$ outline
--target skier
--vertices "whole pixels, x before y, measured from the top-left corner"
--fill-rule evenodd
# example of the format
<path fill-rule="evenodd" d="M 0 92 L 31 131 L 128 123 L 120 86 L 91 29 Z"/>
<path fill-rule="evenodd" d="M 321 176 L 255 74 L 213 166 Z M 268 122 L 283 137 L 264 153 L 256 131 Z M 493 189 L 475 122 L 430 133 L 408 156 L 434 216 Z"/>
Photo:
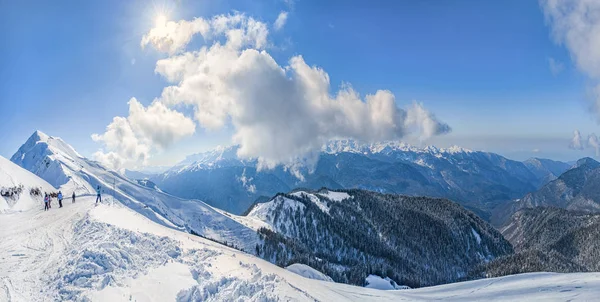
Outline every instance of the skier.
<path fill-rule="evenodd" d="M 102 202 L 101 197 L 101 189 L 99 184 L 97 187 L 97 196 L 96 203 L 97 205 L 98 201 Z"/>
<path fill-rule="evenodd" d="M 51 204 L 52 198 L 51 194 L 48 194 L 48 208 L 51 209 Z"/>
<path fill-rule="evenodd" d="M 44 209 L 45 211 L 49 210 L 49 198 L 47 193 L 45 193 L 44 200 L 45 207 Z"/>
<path fill-rule="evenodd" d="M 72 197 L 72 203 L 75 203 L 75 199 L 76 197 L 75 192 L 73 192 Z"/>
<path fill-rule="evenodd" d="M 57 196 L 59 204 L 59 208 L 62 208 L 62 202 L 63 196 L 61 191 L 59 191 Z"/>

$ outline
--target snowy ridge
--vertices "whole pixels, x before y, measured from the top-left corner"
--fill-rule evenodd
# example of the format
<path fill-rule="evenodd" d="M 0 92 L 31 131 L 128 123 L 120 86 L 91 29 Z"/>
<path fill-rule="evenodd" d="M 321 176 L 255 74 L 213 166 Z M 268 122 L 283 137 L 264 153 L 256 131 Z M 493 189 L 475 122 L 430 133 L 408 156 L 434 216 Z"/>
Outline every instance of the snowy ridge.
<path fill-rule="evenodd" d="M 334 140 L 327 143 L 322 149 L 323 152 L 331 154 L 335 154 L 345 152 L 364 154 L 390 153 L 399 151 L 403 152 L 424 153 L 428 153 L 432 155 L 465 153 L 471 153 L 475 151 L 454 145 L 448 148 L 438 148 L 434 146 L 427 146 L 422 149 L 400 141 L 390 141 L 374 143 L 362 143 L 352 140 Z"/>
<path fill-rule="evenodd" d="M 250 227 L 257 226 L 250 221 L 262 221 L 264 224 L 258 226 L 266 227 L 272 230 L 285 233 L 291 226 L 291 221 L 280 221 L 278 218 L 281 212 L 292 212 L 299 211 L 300 215 L 303 215 L 306 206 L 299 201 L 288 198 L 283 195 L 279 195 L 267 202 L 256 204 L 248 214 L 242 218 L 244 224 Z M 295 191 L 289 195 L 300 198 L 307 198 L 323 212 L 329 214 L 329 208 L 328 201 L 340 202 L 352 196 L 345 192 L 338 192 L 325 190 L 317 193 L 302 191 Z"/>
<path fill-rule="evenodd" d="M 182 171 L 191 170 L 208 169 L 235 164 L 240 164 L 243 162 L 237 158 L 237 152 L 240 146 L 229 146 L 225 147 L 221 146 L 217 146 L 216 148 L 205 152 L 189 155 L 185 159 L 166 171 L 164 174 L 167 175 L 181 173 Z"/>
<path fill-rule="evenodd" d="M 447 154 L 472 153 L 475 151 L 454 145 L 448 148 L 438 148 L 434 146 L 428 146 L 421 148 L 399 141 L 389 141 L 374 143 L 362 143 L 352 140 L 332 140 L 323 146 L 321 151 L 328 154 L 336 154 L 344 152 L 363 154 L 387 154 L 397 152 L 425 153 L 436 156 L 441 156 Z M 243 165 L 244 163 L 237 155 L 238 145 L 224 147 L 220 145 L 214 149 L 204 152 L 190 155 L 170 169 L 165 174 L 181 173 L 183 171 L 187 170 L 208 169 L 231 164 Z M 255 161 L 248 161 L 249 164 Z"/>
<path fill-rule="evenodd" d="M 169 227 L 190 231 L 202 236 L 221 242 L 227 242 L 242 249 L 251 249 L 256 243 L 258 239 L 255 231 L 237 222 L 226 215 L 201 201 L 182 199 L 154 189 L 143 186 L 132 180 L 95 162 L 82 157 L 70 146 L 60 139 L 52 137 L 36 131 L 12 158 L 13 161 L 42 178 L 53 182 L 54 186 L 60 189 L 69 197 L 73 191 L 79 196 L 91 195 L 95 196 L 96 187 L 100 184 L 104 196 L 112 196 L 127 206 L 154 221 Z"/>
<path fill-rule="evenodd" d="M 220 148 L 190 157 L 165 173 L 151 178 L 161 189 L 181 197 L 201 199 L 214 206 L 235 214 L 242 214 L 259 198 L 300 188 L 316 190 L 323 187 L 334 189 L 357 188 L 386 193 L 395 193 L 416 196 L 431 196 L 448 198 L 469 207 L 483 217 L 491 215 L 492 205 L 502 201 L 521 197 L 549 180 L 545 173 L 533 173 L 524 163 L 508 159 L 493 153 L 474 151 L 459 147 L 439 148 L 432 146 L 418 148 L 399 141 L 365 144 L 350 140 L 336 140 L 325 145 L 311 167 L 306 162 L 297 164 L 293 168 L 278 166 L 271 170 L 258 170 L 257 161 L 239 159 L 236 153 L 237 147 Z"/>

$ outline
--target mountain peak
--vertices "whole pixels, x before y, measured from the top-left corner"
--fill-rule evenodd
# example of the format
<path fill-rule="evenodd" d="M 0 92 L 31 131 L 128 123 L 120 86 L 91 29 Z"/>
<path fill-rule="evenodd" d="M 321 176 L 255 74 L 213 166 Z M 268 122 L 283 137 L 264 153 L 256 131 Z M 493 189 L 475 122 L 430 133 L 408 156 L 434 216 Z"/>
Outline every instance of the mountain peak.
<path fill-rule="evenodd" d="M 21 148 L 25 148 L 29 149 L 36 145 L 39 142 L 43 142 L 47 143 L 48 141 L 51 137 L 39 130 L 36 130 L 27 140 L 23 145 Z"/>
<path fill-rule="evenodd" d="M 30 136 L 29 140 L 38 141 L 47 141 L 50 137 L 46 134 L 39 130 L 37 130 Z"/>
<path fill-rule="evenodd" d="M 579 159 L 573 167 L 574 168 L 576 168 L 584 166 L 588 166 L 592 168 L 595 168 L 600 166 L 600 163 L 597 161 L 589 157 L 585 157 L 580 159 Z"/>

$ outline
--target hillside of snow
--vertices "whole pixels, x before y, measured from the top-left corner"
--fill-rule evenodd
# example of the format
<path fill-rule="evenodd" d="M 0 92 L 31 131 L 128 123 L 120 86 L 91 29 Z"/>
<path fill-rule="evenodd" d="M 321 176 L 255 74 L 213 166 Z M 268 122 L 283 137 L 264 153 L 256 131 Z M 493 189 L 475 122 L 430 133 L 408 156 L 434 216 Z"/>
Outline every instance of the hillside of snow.
<path fill-rule="evenodd" d="M 45 181 L 28 171 L 11 162 L 0 155 L 0 213 L 7 212 L 28 210 L 36 207 L 43 208 L 43 194 L 57 191 L 54 187 Z"/>
<path fill-rule="evenodd" d="M 529 274 L 407 290 L 381 290 L 332 282 L 322 268 L 335 273 L 335 281 L 344 273 L 345 265 L 367 257 L 375 261 L 373 267 L 383 272 L 388 258 L 375 254 L 381 251 L 398 259 L 412 259 L 404 264 L 414 270 L 426 270 L 430 276 L 464 271 L 463 262 L 455 262 L 452 267 L 440 267 L 438 262 L 450 263 L 458 258 L 475 263 L 502 253 L 505 248 L 488 225 L 457 205 L 445 200 L 379 194 L 360 190 L 342 191 L 321 190 L 316 192 L 300 191 L 277 196 L 268 202 L 256 205 L 248 216 L 237 216 L 209 206 L 200 201 L 177 198 L 129 179 L 81 156 L 62 140 L 36 132 L 11 159 L 32 173 L 0 158 L 0 182 L 6 186 L 39 187 L 44 190 L 56 190 L 38 176 L 51 181 L 69 197 L 71 190 L 78 194 L 77 203 L 66 202 L 64 207 L 43 211 L 39 200 L 32 199 L 27 207 L 15 208 L 28 202 L 11 203 L 11 210 L 0 212 L 0 301 L 46 301 L 63 300 L 86 301 L 344 301 L 502 300 L 526 299 L 589 300 L 600 294 L 600 274 Z M 354 284 L 398 289 L 402 288 L 390 277 L 366 276 L 361 269 L 349 272 L 363 281 Z M 295 252 L 294 248 L 310 248 L 314 240 L 329 246 L 333 241 L 342 263 L 336 263 L 325 248 L 318 252 L 328 260 Z M 295 262 L 286 269 L 272 264 L 287 261 L 287 257 L 322 265 L 318 268 Z M 99 184 L 103 190 L 103 202 L 95 205 L 94 189 Z M 426 243 L 445 242 L 444 249 L 428 247 Z M 423 259 L 405 254 L 415 252 L 431 254 Z M 258 233 L 270 230 L 279 232 L 273 238 Z M 243 251 L 254 252 L 254 248 L 261 250 L 260 254 L 266 261 Z M 402 248 L 402 254 L 389 254 L 401 250 L 388 248 L 390 243 Z M 311 239 L 309 229 L 319 230 Z M 213 240 L 237 247 L 233 249 Z"/>
<path fill-rule="evenodd" d="M 513 249 L 497 230 L 475 215 L 454 202 L 445 199 L 384 194 L 362 190 L 345 190 L 335 191 L 324 189 L 317 191 L 296 191 L 289 194 L 279 194 L 267 202 L 256 204 L 246 216 L 234 218 L 239 222 L 258 231 L 262 242 L 256 247 L 256 254 L 280 266 L 286 266 L 296 263 L 308 265 L 327 275 L 337 282 L 362 285 L 370 274 L 376 273 L 389 278 L 402 285 L 418 287 L 449 283 L 461 280 L 482 278 L 482 274 L 471 274 L 474 268 L 500 257 L 512 254 Z"/>
<path fill-rule="evenodd" d="M 287 270 L 295 273 L 306 278 L 317 280 L 325 281 L 329 282 L 333 282 L 333 280 L 328 276 L 311 267 L 307 265 L 296 263 L 293 264 L 286 267 Z"/>
<path fill-rule="evenodd" d="M 69 197 L 74 191 L 79 196 L 96 196 L 96 186 L 100 185 L 104 198 L 112 196 L 128 207 L 154 221 L 165 226 L 190 232 L 246 250 L 252 250 L 258 241 L 256 231 L 237 222 L 228 215 L 198 200 L 190 200 L 176 197 L 156 189 L 143 185 L 80 155 L 69 145 L 61 139 L 36 131 L 27 141 L 13 156 L 11 160 L 15 163 L 30 171 L 60 189 Z"/>
<path fill-rule="evenodd" d="M 64 208 L 45 212 L 37 208 L 26 211 L 0 215 L 0 289 L 0 301 L 51 301 L 55 300 L 100 301 L 362 301 L 421 301 L 432 300 L 453 301 L 476 300 L 505 301 L 523 300 L 566 301 L 593 301 L 600 293 L 600 273 L 564 274 L 540 273 L 511 276 L 416 289 L 394 290 L 379 290 L 307 278 L 245 253 L 155 222 L 110 198 L 94 207 L 94 197 L 83 197 L 74 204 L 66 203 Z"/>

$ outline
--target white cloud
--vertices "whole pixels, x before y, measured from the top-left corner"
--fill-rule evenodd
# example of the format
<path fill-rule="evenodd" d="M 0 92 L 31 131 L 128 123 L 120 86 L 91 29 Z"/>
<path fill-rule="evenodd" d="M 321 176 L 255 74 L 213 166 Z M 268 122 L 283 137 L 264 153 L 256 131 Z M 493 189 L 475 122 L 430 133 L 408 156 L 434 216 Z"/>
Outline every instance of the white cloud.
<path fill-rule="evenodd" d="M 582 141 L 582 137 L 580 132 L 579 130 L 575 130 L 573 134 L 573 138 L 571 139 L 571 143 L 569 144 L 569 148 L 576 150 L 583 150 L 584 148 L 584 142 Z"/>
<path fill-rule="evenodd" d="M 569 148 L 577 150 L 583 150 L 587 148 L 591 148 L 594 149 L 596 157 L 600 157 L 600 140 L 594 132 L 587 136 L 587 140 L 583 140 L 581 133 L 577 130 L 575 130 L 574 135 L 569 146 Z"/>
<path fill-rule="evenodd" d="M 288 16 L 288 12 L 282 11 L 278 16 L 273 26 L 275 30 L 280 30 L 283 28 L 287 21 Z"/>
<path fill-rule="evenodd" d="M 534 153 L 539 153 L 541 150 L 537 148 L 536 148 L 531 151 Z"/>
<path fill-rule="evenodd" d="M 350 85 L 344 85 L 333 95 L 329 94 L 331 89 L 328 74 L 320 68 L 308 65 L 301 56 L 292 57 L 286 66 L 280 66 L 266 51 L 252 48 L 245 49 L 229 47 L 231 36 L 227 36 L 227 40 L 224 45 L 217 40 L 210 46 L 157 61 L 156 71 L 175 85 L 164 88 L 159 101 L 171 106 L 179 104 L 191 105 L 195 110 L 195 118 L 205 128 L 218 129 L 230 122 L 234 127 L 233 142 L 241 145 L 237 155 L 244 158 L 258 158 L 262 167 L 273 167 L 278 164 L 292 165 L 307 158 L 319 150 L 326 141 L 333 138 L 352 138 L 364 141 L 376 141 L 402 138 L 408 131 L 416 131 L 422 139 L 449 132 L 451 127 L 440 122 L 420 104 L 414 103 L 405 110 L 399 108 L 392 93 L 384 89 L 362 98 Z M 224 24 L 221 32 L 228 32 Z"/>
<path fill-rule="evenodd" d="M 564 68 L 564 64 L 561 62 L 555 59 L 550 57 L 551 58 L 548 58 L 549 67 L 552 74 L 552 75 L 556 76 L 561 73 Z"/>
<path fill-rule="evenodd" d="M 94 154 L 94 159 L 116 170 L 128 167 L 134 167 L 138 165 L 145 165 L 152 148 L 164 149 L 176 141 L 195 132 L 195 123 L 181 113 L 168 108 L 162 103 L 154 102 L 146 108 L 133 97 L 129 102 L 129 117 L 115 117 L 112 122 L 108 125 L 104 134 L 92 134 L 92 140 L 103 143 L 104 149 L 109 152 L 99 151 Z"/>
<path fill-rule="evenodd" d="M 107 126 L 104 134 L 93 134 L 92 139 L 97 142 L 101 142 L 109 152 L 106 153 L 99 151 L 94 154 L 94 158 L 104 164 L 114 169 L 118 170 L 122 169 L 124 164 L 127 162 L 139 163 L 144 164 L 149 156 L 150 149 L 149 146 L 141 142 L 135 134 L 126 118 L 122 117 L 114 117 L 112 122 Z"/>
<path fill-rule="evenodd" d="M 163 24 L 158 24 L 147 33 L 143 37 L 140 44 L 143 48 L 147 45 L 151 45 L 156 49 L 161 52 L 172 54 L 180 52 L 191 40 L 194 35 L 199 34 L 206 40 L 212 39 L 215 36 L 225 36 L 227 39 L 227 46 L 236 49 L 246 46 L 250 46 L 261 49 L 266 47 L 268 30 L 265 24 L 243 14 L 237 13 L 232 15 L 218 15 L 209 20 L 201 18 L 196 18 L 191 21 L 182 20 L 177 22 L 173 21 L 169 21 Z"/>
<path fill-rule="evenodd" d="M 256 187 L 253 183 L 252 185 L 251 183 L 253 179 L 252 177 L 247 177 L 246 174 L 246 169 L 244 169 L 242 175 L 243 176 L 237 177 L 238 181 L 242 183 L 242 185 L 248 192 L 252 193 L 256 193 Z"/>
<path fill-rule="evenodd" d="M 301 178 L 300 167 L 304 164 L 312 164 L 324 143 L 334 138 L 350 138 L 365 142 L 400 139 L 410 133 L 424 139 L 449 132 L 450 128 L 417 102 L 409 103 L 406 109 L 401 109 L 391 91 L 381 90 L 362 96 L 348 84 L 344 84 L 336 91 L 332 93 L 328 74 L 322 68 L 308 65 L 301 55 L 292 57 L 285 66 L 280 66 L 266 50 L 268 30 L 265 24 L 243 14 L 217 16 L 209 20 L 197 18 L 191 21 L 165 22 L 150 30 L 143 38 L 141 46 L 150 45 L 171 55 L 157 62 L 155 71 L 173 85 L 164 88 L 161 96 L 146 108 L 133 98 L 129 101 L 130 109 L 129 118 L 116 117 L 103 135 L 93 135 L 95 140 L 103 143 L 108 153 L 100 152 L 96 158 L 120 167 L 146 161 L 152 149 L 165 148 L 177 140 L 194 133 L 194 122 L 173 108 L 193 108 L 195 118 L 203 128 L 218 129 L 230 124 L 233 128 L 232 142 L 239 144 L 238 155 L 243 158 L 257 158 L 261 168 L 271 168 L 281 163 Z M 193 51 L 183 51 L 196 33 L 204 37 L 205 46 Z M 117 130 L 127 134 L 125 139 L 114 134 Z M 239 180 L 245 182 L 251 191 L 250 180 L 243 177 Z"/>
<path fill-rule="evenodd" d="M 181 113 L 170 109 L 160 102 L 154 102 L 146 108 L 138 101 L 133 97 L 129 102 L 130 107 L 128 120 L 133 130 L 146 141 L 150 141 L 152 145 L 158 146 L 161 148 L 165 148 L 169 146 L 174 142 L 184 137 L 192 135 L 195 131 L 195 123 L 190 119 L 186 117 Z"/>
<path fill-rule="evenodd" d="M 449 125 L 442 123 L 436 118 L 434 114 L 425 109 L 422 103 L 414 102 L 407 110 L 407 117 L 405 121 L 405 125 L 407 128 L 416 127 L 416 132 L 420 134 L 420 139 L 425 140 L 433 136 L 438 135 L 445 134 L 451 131 Z"/>
<path fill-rule="evenodd" d="M 600 118 L 600 83 L 600 46 L 600 1 L 594 0 L 541 0 L 540 3 L 544 12 L 547 21 L 551 27 L 553 36 L 556 42 L 565 46 L 569 51 L 573 60 L 578 68 L 596 82 L 593 97 L 595 98 L 590 105 Z"/>
<path fill-rule="evenodd" d="M 204 36 L 208 34 L 210 27 L 209 23 L 202 18 L 197 18 L 191 21 L 183 20 L 177 22 L 169 21 L 156 27 L 151 29 L 148 33 L 143 36 L 141 43 L 142 48 L 151 43 L 158 51 L 169 53 L 174 53 L 180 50 L 189 43 L 191 39 L 195 34 L 199 33 Z"/>

